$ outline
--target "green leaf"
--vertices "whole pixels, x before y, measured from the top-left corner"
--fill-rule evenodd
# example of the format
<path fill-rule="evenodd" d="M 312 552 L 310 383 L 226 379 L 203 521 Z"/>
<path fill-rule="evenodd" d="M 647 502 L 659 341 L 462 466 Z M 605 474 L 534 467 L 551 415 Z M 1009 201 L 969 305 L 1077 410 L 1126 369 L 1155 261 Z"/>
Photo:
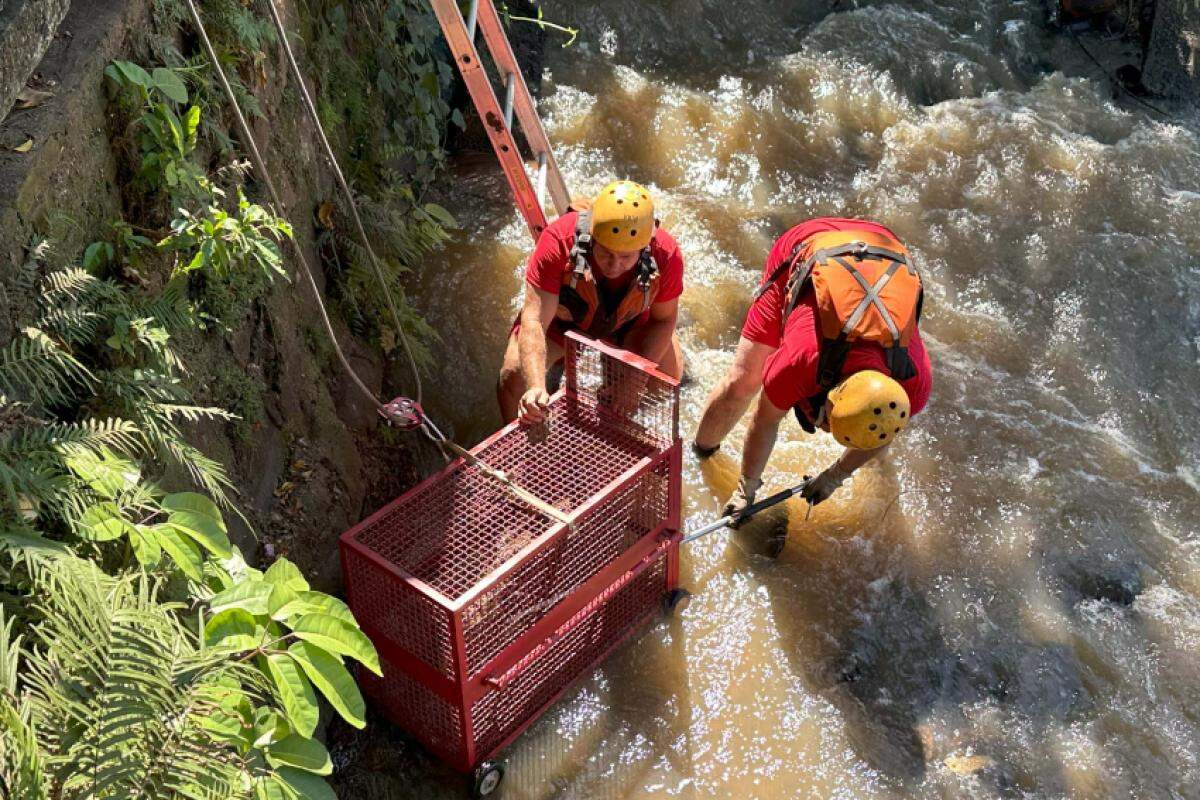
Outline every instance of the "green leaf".
<path fill-rule="evenodd" d="M 82 265 L 85 270 L 94 271 L 105 263 L 108 259 L 106 247 L 111 249 L 111 245 L 109 245 L 105 242 L 93 242 L 87 246 L 84 252 Z"/>
<path fill-rule="evenodd" d="M 305 592 L 309 590 L 309 584 L 294 564 L 285 558 L 278 558 L 268 569 L 264 575 L 264 579 L 269 583 L 286 585 L 298 592 Z"/>
<path fill-rule="evenodd" d="M 200 106 L 191 106 L 185 114 L 183 121 L 184 125 L 185 141 L 186 147 L 190 150 L 195 147 L 201 114 Z"/>
<path fill-rule="evenodd" d="M 215 614 L 231 608 L 240 608 L 255 616 L 260 616 L 268 614 L 268 600 L 273 589 L 272 585 L 260 580 L 245 580 L 234 585 L 229 589 L 213 596 L 209 602 L 210 612 Z"/>
<path fill-rule="evenodd" d="M 287 655 L 280 653 L 271 653 L 258 660 L 265 665 L 265 671 L 271 679 L 288 721 L 296 732 L 306 738 L 311 737 L 319 720 L 319 706 L 312 686 L 294 660 Z"/>
<path fill-rule="evenodd" d="M 444 227 L 449 228 L 458 228 L 458 222 L 448 210 L 436 203 L 430 202 L 424 205 L 424 210 L 433 217 Z"/>
<path fill-rule="evenodd" d="M 192 541 L 179 534 L 172 526 L 165 524 L 151 526 L 158 537 L 158 541 L 163 551 L 167 552 L 180 570 L 189 578 L 195 581 L 203 581 L 203 576 L 202 568 L 204 559 L 200 551 Z"/>
<path fill-rule="evenodd" d="M 129 534 L 130 543 L 135 557 L 142 566 L 149 568 L 156 567 L 161 560 L 162 552 L 157 535 L 151 527 L 142 525 L 136 525 L 131 527 Z"/>
<path fill-rule="evenodd" d="M 154 82 L 150 75 L 140 66 L 131 62 L 116 60 L 113 63 L 128 82 L 142 87 L 148 89 L 152 87 Z"/>
<path fill-rule="evenodd" d="M 254 789 L 254 800 L 297 800 L 297 795 L 293 789 L 273 774 L 269 774 L 256 779 L 253 785 Z"/>
<path fill-rule="evenodd" d="M 324 614 L 305 614 L 290 626 L 298 638 L 308 641 L 330 652 L 355 658 L 377 675 L 382 675 L 377 654 L 373 645 L 357 626 L 339 618 Z"/>
<path fill-rule="evenodd" d="M 364 700 L 356 683 L 339 658 L 310 643 L 301 641 L 293 643 L 288 649 L 288 653 L 296 660 L 310 680 L 344 720 L 357 728 L 364 728 L 366 724 Z"/>
<path fill-rule="evenodd" d="M 466 126 L 465 120 L 460 110 L 458 109 L 454 109 L 449 120 L 461 130 L 465 130 Z"/>
<path fill-rule="evenodd" d="M 83 450 L 72 453 L 63 459 L 68 468 L 98 494 L 109 499 L 114 499 L 121 493 L 136 486 L 141 478 L 140 471 L 132 462 L 118 457 L 106 451 L 99 454 L 89 450 Z"/>
<path fill-rule="evenodd" d="M 41 555 L 64 555 L 73 552 L 66 544 L 49 539 L 32 532 L 9 529 L 0 532 L 0 546 L 9 549 L 19 551 L 25 554 L 34 553 Z"/>
<path fill-rule="evenodd" d="M 188 94 L 185 84 L 173 70 L 161 67 L 154 69 L 152 75 L 154 85 L 168 97 L 175 102 L 182 104 L 187 102 Z"/>
<path fill-rule="evenodd" d="M 196 493 L 186 492 L 167 495 L 161 502 L 163 509 L 169 512 L 167 523 L 183 534 L 191 538 L 210 552 L 221 558 L 227 558 L 232 552 L 225 525 L 219 511 L 213 502 L 206 497 Z"/>
<path fill-rule="evenodd" d="M 233 687 L 213 687 L 209 692 L 210 696 L 216 700 L 216 707 L 209 713 L 197 715 L 197 725 L 213 734 L 221 740 L 240 744 L 248 748 L 251 744 L 250 735 L 253 729 L 254 717 L 252 706 L 240 689 Z"/>
<path fill-rule="evenodd" d="M 284 783 L 303 800 L 337 800 L 336 796 L 325 781 L 319 776 L 289 767 L 282 767 L 277 770 L 276 777 Z"/>
<path fill-rule="evenodd" d="M 327 750 L 319 741 L 294 734 L 266 748 L 267 762 L 276 767 L 288 766 L 320 775 L 329 775 L 332 771 L 332 764 Z"/>
<path fill-rule="evenodd" d="M 281 741 L 292 734 L 292 729 L 285 719 L 278 713 L 269 707 L 260 707 L 255 710 L 255 719 L 253 729 L 253 747 L 265 747 L 277 741 Z"/>
<path fill-rule="evenodd" d="M 111 541 L 131 532 L 136 532 L 133 525 L 122 517 L 120 509 L 115 503 L 105 502 L 91 507 L 81 517 L 75 531 L 81 538 L 93 541 Z"/>
<path fill-rule="evenodd" d="M 313 613 L 321 613 L 340 618 L 352 623 L 357 624 L 352 612 L 344 602 L 334 597 L 320 592 L 307 591 L 298 593 L 297 598 L 279 611 L 275 619 L 286 619 L 292 616 Z"/>
<path fill-rule="evenodd" d="M 268 612 L 273 619 L 278 620 L 286 619 L 289 615 L 286 611 L 286 607 L 292 604 L 299 599 L 299 594 L 287 584 L 265 584 L 271 587 L 268 605 Z"/>
<path fill-rule="evenodd" d="M 257 625 L 253 615 L 243 609 L 231 608 L 214 615 L 206 624 L 204 630 L 204 639 L 206 646 L 237 652 L 256 649 L 262 643 L 264 630 Z"/>

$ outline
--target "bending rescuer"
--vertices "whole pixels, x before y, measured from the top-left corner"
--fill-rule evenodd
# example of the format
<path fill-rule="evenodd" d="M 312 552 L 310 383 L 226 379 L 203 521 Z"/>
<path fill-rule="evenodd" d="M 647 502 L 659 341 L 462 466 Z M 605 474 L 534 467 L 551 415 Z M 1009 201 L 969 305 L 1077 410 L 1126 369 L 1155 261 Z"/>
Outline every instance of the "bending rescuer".
<path fill-rule="evenodd" d="M 544 229 L 527 264 L 524 306 L 511 331 L 498 382 L 498 400 L 505 423 L 519 416 L 524 423 L 533 424 L 544 420 L 549 401 L 546 385 L 546 368 L 564 357 L 564 332 L 576 329 L 591 337 L 606 340 L 655 362 L 663 372 L 677 378 L 682 374 L 682 351 L 675 331 L 684 262 L 674 239 L 656 223 L 652 198 L 644 187 L 629 181 L 616 181 L 605 187 L 591 203 L 581 203 Z"/>
<path fill-rule="evenodd" d="M 923 294 L 921 281 L 902 242 L 885 226 L 862 220 L 818 218 L 793 227 L 775 242 L 745 321 L 733 365 L 708 398 L 693 446 L 701 458 L 711 456 L 757 395 L 759 400 L 745 440 L 739 484 L 723 513 L 737 514 L 753 502 L 782 420 L 790 408 L 806 432 L 827 431 L 846 448 L 839 458 L 806 486 L 801 495 L 812 504 L 820 503 L 838 489 L 859 467 L 882 452 L 928 402 L 933 372 L 918 329 Z"/>

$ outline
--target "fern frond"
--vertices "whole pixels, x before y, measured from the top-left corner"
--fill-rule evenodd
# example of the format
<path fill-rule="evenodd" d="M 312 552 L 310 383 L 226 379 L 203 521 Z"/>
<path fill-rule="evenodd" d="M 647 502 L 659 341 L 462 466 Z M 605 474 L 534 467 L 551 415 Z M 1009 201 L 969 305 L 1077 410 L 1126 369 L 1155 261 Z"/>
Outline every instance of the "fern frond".
<path fill-rule="evenodd" d="M 35 327 L 22 328 L 21 334 L 0 351 L 0 391 L 37 401 L 42 400 L 53 403 L 62 402 L 69 398 L 73 387 L 85 386 L 94 380 L 92 373 L 69 352 L 44 332 Z"/>
<path fill-rule="evenodd" d="M 40 646 L 30 652 L 26 676 L 31 717 L 44 732 L 47 771 L 63 786 L 63 797 L 141 797 L 204 796 L 237 797 L 239 772 L 236 754 L 204 733 L 194 718 L 204 707 L 212 685 L 226 675 L 249 680 L 251 669 L 201 649 L 196 636 L 175 615 L 175 605 L 158 601 L 155 584 L 146 576 L 106 576 L 90 561 L 66 557 L 31 569 L 42 622 L 35 630 Z"/>
<path fill-rule="evenodd" d="M 53 308 L 38 318 L 37 326 L 42 329 L 51 331 L 64 341 L 74 344 L 80 344 L 93 340 L 97 333 L 101 322 L 106 317 L 92 309 L 73 305 L 67 307 Z"/>
<path fill-rule="evenodd" d="M 102 281 L 87 271 L 80 268 L 66 268 L 49 273 L 43 280 L 42 287 L 45 298 L 53 302 L 68 298 L 73 301 L 79 301 L 89 294 L 97 291 Z"/>

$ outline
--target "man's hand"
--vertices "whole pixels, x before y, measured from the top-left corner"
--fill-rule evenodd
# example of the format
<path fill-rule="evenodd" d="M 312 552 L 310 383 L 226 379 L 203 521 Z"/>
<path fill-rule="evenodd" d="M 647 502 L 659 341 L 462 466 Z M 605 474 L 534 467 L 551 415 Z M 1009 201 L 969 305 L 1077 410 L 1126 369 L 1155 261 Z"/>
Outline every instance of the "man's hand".
<path fill-rule="evenodd" d="M 741 476 L 736 489 L 722 511 L 722 516 L 733 516 L 734 520 L 730 524 L 730 528 L 736 528 L 743 522 L 739 517 L 754 501 L 755 495 L 762 484 L 761 480 Z"/>
<path fill-rule="evenodd" d="M 850 476 L 849 472 L 843 470 L 837 462 L 808 483 L 800 495 L 812 505 L 817 505 L 830 497 L 844 482 Z"/>
<path fill-rule="evenodd" d="M 550 399 L 548 392 L 543 388 L 534 388 L 526 391 L 520 399 L 518 417 L 521 424 L 525 426 L 531 426 L 544 422 L 547 418 Z"/>

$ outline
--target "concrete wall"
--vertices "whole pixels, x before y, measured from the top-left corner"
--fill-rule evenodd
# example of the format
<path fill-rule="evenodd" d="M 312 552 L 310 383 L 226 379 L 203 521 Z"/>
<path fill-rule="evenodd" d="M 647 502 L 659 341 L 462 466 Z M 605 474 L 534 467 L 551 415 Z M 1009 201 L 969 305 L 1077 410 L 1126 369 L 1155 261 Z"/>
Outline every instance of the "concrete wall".
<path fill-rule="evenodd" d="M 18 94 L 44 55 L 70 6 L 70 0 L 0 0 L 0 121 L 4 118 L 12 107 Z"/>

